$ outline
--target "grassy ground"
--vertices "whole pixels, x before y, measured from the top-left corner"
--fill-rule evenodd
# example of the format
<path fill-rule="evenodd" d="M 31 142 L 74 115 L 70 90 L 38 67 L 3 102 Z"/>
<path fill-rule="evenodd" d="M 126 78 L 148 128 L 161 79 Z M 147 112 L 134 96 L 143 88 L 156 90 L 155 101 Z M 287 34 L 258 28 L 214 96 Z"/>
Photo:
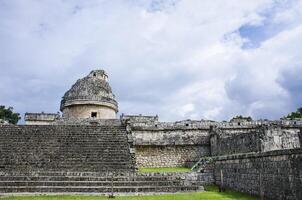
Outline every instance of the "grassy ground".
<path fill-rule="evenodd" d="M 117 197 L 114 199 L 121 200 L 256 200 L 259 198 L 251 197 L 249 196 L 244 194 L 233 191 L 227 190 L 226 192 L 220 193 L 218 191 L 217 187 L 216 187 L 210 186 L 212 187 L 205 187 L 206 191 L 204 192 L 186 193 L 170 195 L 166 195 L 144 196 L 127 196 Z M 6 200 L 105 200 L 109 198 L 107 197 L 93 196 L 33 196 L 25 196 L 23 197 L 4 197 L 1 199 Z"/>
<path fill-rule="evenodd" d="M 178 168 L 141 168 L 140 167 L 139 172 L 188 172 L 192 171 L 188 168 L 180 167 L 176 167 Z"/>

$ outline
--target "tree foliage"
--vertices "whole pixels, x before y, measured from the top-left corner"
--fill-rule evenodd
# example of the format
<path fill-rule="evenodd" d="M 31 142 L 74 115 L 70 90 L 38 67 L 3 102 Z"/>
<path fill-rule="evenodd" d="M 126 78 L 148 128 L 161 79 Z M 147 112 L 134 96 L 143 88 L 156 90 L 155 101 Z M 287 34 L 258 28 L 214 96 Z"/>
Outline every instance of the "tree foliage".
<path fill-rule="evenodd" d="M 238 115 L 234 117 L 230 120 L 231 122 L 237 120 L 251 121 L 253 120 L 252 117 L 248 116 L 249 117 L 245 117 L 241 115 Z"/>
<path fill-rule="evenodd" d="M 19 113 L 14 113 L 13 111 L 13 107 L 4 108 L 6 107 L 4 105 L 0 105 L 0 119 L 1 119 L 8 122 L 9 123 L 13 124 L 17 124 L 18 122 L 21 118 Z"/>
<path fill-rule="evenodd" d="M 302 119 L 302 107 L 298 108 L 296 112 L 292 112 L 286 116 L 283 117 L 283 119 L 291 119 L 289 120 L 298 119 Z"/>

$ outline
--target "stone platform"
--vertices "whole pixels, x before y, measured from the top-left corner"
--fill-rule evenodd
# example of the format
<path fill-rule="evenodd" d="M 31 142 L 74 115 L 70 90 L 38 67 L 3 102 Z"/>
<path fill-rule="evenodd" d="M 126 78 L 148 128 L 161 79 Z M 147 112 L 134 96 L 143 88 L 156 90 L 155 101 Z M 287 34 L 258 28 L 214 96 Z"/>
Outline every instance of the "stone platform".
<path fill-rule="evenodd" d="M 126 131 L 126 127 L 122 125 L 118 126 L 66 125 L 43 125 L 39 126 L 35 125 L 32 126 L 26 125 L 24 126 L 2 126 L 0 129 L 0 172 L 18 172 L 23 173 L 49 171 L 78 171 L 83 172 L 87 171 L 92 172 L 123 171 L 128 172 L 134 171 L 134 162 L 131 155 Z"/>
<path fill-rule="evenodd" d="M 38 194 L 73 194 L 106 195 L 112 194 L 121 195 L 168 193 L 202 191 L 203 189 L 202 185 L 208 180 L 200 174 L 195 172 L 189 173 L 142 173 L 114 174 L 110 173 L 106 174 L 102 174 L 93 172 L 42 172 L 44 173 L 21 174 L 2 174 L 0 177 L 0 194 L 3 195 L 20 195 L 29 194 L 33 195 Z"/>
<path fill-rule="evenodd" d="M 203 191 L 202 185 L 210 180 L 212 176 L 210 178 L 204 174 L 194 172 L 190 173 L 137 173 L 135 170 L 135 157 L 131 151 L 131 141 L 127 132 L 126 126 L 122 124 L 116 123 L 112 125 L 35 125 L 15 126 L 9 125 L 0 127 L 0 195 L 47 194 L 102 194 L 106 195 L 113 194 L 140 194 L 171 193 L 191 191 Z"/>

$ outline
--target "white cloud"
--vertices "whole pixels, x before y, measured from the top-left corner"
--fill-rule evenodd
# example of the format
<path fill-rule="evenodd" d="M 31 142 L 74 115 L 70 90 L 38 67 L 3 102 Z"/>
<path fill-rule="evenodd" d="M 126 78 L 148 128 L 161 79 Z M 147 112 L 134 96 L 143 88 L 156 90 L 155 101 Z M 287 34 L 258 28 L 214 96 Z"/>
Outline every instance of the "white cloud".
<path fill-rule="evenodd" d="M 0 69 L 5 78 L 0 80 L 0 103 L 13 106 L 20 112 L 45 110 L 56 112 L 59 108 L 60 98 L 75 80 L 87 74 L 94 68 L 104 68 L 109 74 L 109 78 L 120 104 L 120 111 L 126 113 L 159 114 L 160 118 L 166 120 L 176 120 L 190 118 L 227 119 L 236 114 L 247 114 L 256 117 L 266 117 L 275 118 L 298 106 L 294 99 L 286 77 L 293 77 L 292 73 L 286 73 L 289 68 L 301 70 L 301 19 L 301 13 L 294 6 L 280 7 L 273 18 L 268 18 L 268 13 L 278 2 L 267 0 L 239 1 L 200 1 L 196 0 L 170 1 L 63 1 L 59 0 L 39 1 L 12 1 L 0 2 Z M 265 41 L 257 49 L 241 49 L 242 45 L 247 39 L 240 37 L 239 28 L 247 24 L 254 26 L 265 25 L 265 20 L 287 23 L 286 29 Z M 301 4 L 301 0 L 295 4 Z"/>
<path fill-rule="evenodd" d="M 277 81 L 283 74 L 294 69 L 298 72 L 302 70 L 301 60 L 302 61 L 301 47 L 302 42 L 301 38 L 302 34 L 302 25 L 295 28 L 281 32 L 279 34 L 263 43 L 261 47 L 248 52 L 241 63 L 245 68 L 238 71 L 236 78 L 230 81 L 227 85 L 228 97 L 234 101 L 238 101 L 240 105 L 248 106 L 250 114 L 259 117 L 276 118 L 285 114 L 296 107 L 301 105 L 296 104 L 292 106 L 293 100 L 289 94 L 292 91 L 289 91 Z M 297 72 L 296 76 L 300 76 Z"/>

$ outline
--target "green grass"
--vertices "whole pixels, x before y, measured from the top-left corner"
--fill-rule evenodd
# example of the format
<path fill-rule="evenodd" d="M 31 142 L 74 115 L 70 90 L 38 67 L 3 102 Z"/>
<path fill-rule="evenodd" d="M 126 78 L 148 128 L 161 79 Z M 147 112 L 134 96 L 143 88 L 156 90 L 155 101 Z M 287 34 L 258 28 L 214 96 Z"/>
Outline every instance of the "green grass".
<path fill-rule="evenodd" d="M 218 188 L 213 186 L 209 186 L 205 188 L 206 191 L 204 192 L 186 193 L 170 195 L 165 195 L 143 196 L 125 196 L 117 197 L 114 199 L 121 200 L 257 200 L 258 198 L 253 197 L 237 192 L 229 190 L 226 191 L 221 193 L 218 192 Z M 4 200 L 108 200 L 109 198 L 101 196 L 22 196 L 17 196 L 13 197 L 5 197 L 1 198 Z"/>
<path fill-rule="evenodd" d="M 192 169 L 182 167 L 179 167 L 175 168 L 141 168 L 140 167 L 139 172 L 190 172 L 191 170 Z"/>

